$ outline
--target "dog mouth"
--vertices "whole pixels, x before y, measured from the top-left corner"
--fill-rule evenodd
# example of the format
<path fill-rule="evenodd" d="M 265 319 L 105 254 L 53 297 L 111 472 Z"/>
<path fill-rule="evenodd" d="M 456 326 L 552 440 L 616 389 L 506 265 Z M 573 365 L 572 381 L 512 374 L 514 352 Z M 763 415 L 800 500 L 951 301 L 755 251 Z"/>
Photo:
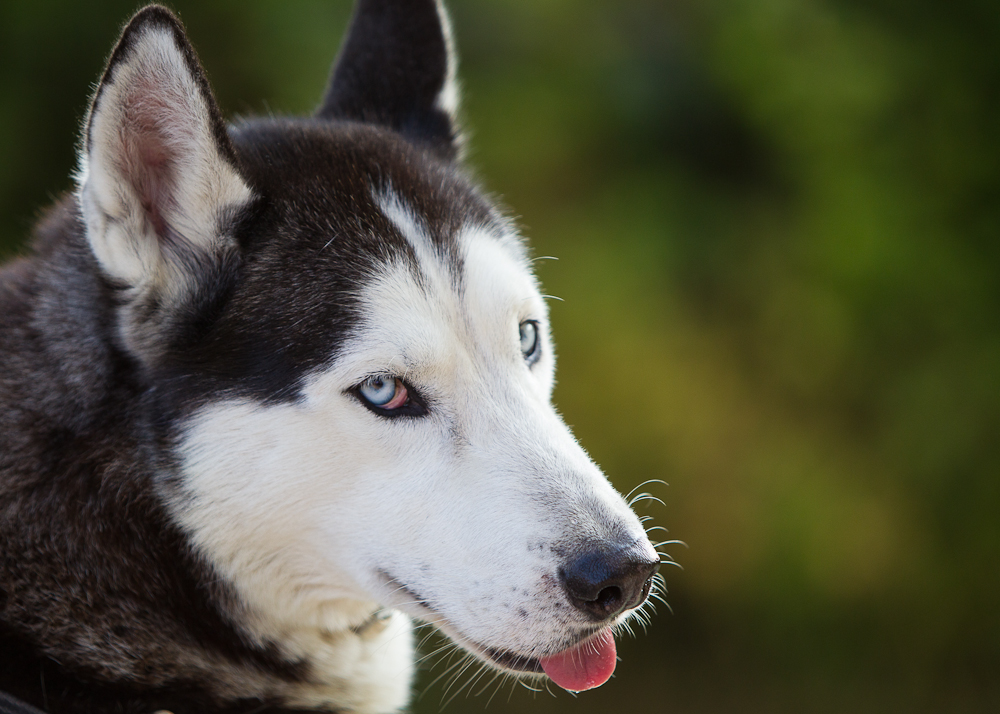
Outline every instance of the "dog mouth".
<path fill-rule="evenodd" d="M 504 669 L 526 674 L 543 674 L 544 670 L 539 659 L 522 655 L 507 651 L 475 645 L 474 649 L 492 663 Z"/>
<path fill-rule="evenodd" d="M 521 655 L 493 648 L 471 645 L 466 639 L 464 646 L 500 668 L 520 674 L 546 675 L 557 685 L 569 691 L 577 692 L 595 688 L 605 683 L 613 674 L 617 661 L 616 647 L 611 627 L 604 627 L 576 639 L 576 643 L 551 655 L 539 658 Z"/>
<path fill-rule="evenodd" d="M 558 685 L 570 691 L 583 691 L 603 684 L 612 675 L 616 661 L 616 652 L 611 626 L 592 627 L 581 633 L 554 654 L 536 657 L 497 648 L 485 646 L 467 637 L 424 598 L 407 585 L 385 571 L 380 570 L 379 574 L 392 591 L 406 596 L 411 604 L 421 609 L 420 617 L 440 629 L 462 647 L 498 668 L 518 674 L 539 676 L 546 675 Z"/>

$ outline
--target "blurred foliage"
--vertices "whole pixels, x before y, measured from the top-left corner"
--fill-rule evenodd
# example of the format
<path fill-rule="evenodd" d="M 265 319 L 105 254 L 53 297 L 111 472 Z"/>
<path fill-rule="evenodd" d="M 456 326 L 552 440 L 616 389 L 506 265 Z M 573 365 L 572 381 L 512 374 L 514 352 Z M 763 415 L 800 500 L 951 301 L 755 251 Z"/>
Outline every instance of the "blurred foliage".
<path fill-rule="evenodd" d="M 414 711 L 433 712 L 465 683 L 444 711 L 505 711 L 800 712 L 1000 712 L 1000 55 L 1000 4 L 987 0 L 452 0 L 474 167 L 487 187 L 515 210 L 538 255 L 561 258 L 537 263 L 548 292 L 561 353 L 558 404 L 582 442 L 624 493 L 646 479 L 663 478 L 671 487 L 652 489 L 667 505 L 639 505 L 690 547 L 668 547 L 686 570 L 666 572 L 673 614 L 661 611 L 647 635 L 622 641 L 619 673 L 608 685 L 577 697 L 532 693 L 464 676 L 446 692 L 447 675 L 420 698 Z M 9 256 L 24 242 L 36 212 L 70 184 L 77 130 L 92 85 L 133 2 L 37 2 L 0 2 L 0 251 Z M 346 2 L 191 2 L 176 2 L 227 113 L 307 113 L 317 101 L 350 9 Z M 425 684 L 447 668 L 442 662 L 423 676 Z"/>

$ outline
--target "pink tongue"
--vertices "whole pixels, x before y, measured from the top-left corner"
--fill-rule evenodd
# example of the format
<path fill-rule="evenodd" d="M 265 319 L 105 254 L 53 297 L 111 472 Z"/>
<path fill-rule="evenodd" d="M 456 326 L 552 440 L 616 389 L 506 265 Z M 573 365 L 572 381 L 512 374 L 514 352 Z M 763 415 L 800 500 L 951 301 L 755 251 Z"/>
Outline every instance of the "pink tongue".
<path fill-rule="evenodd" d="M 558 686 L 571 691 L 583 691 L 597 687 L 605 683 L 614 671 L 616 663 L 616 649 L 612 633 L 609 628 L 581 644 L 552 656 L 539 660 L 544 671 Z"/>

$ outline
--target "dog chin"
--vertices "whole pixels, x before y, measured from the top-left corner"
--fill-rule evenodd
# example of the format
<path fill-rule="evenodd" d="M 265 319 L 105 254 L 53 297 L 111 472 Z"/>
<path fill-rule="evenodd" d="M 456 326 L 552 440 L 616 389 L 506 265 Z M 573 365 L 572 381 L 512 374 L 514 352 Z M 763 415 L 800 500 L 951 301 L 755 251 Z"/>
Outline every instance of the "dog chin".
<path fill-rule="evenodd" d="M 500 648 L 496 648 L 481 644 L 464 635 L 445 615 L 434 609 L 426 599 L 416 592 L 408 585 L 384 570 L 379 570 L 378 575 L 384 590 L 391 594 L 390 600 L 399 600 L 402 595 L 405 602 L 399 602 L 393 606 L 435 627 L 458 645 L 484 662 L 505 671 L 520 674 L 542 674 L 540 662 L 533 657 L 522 655 Z"/>
<path fill-rule="evenodd" d="M 481 661 L 504 672 L 522 676 L 540 676 L 544 674 L 540 660 L 534 657 L 517 653 L 503 649 L 486 646 L 476 642 L 465 636 L 445 618 L 435 613 L 431 615 L 426 615 L 421 618 L 434 626 L 458 645 Z"/>

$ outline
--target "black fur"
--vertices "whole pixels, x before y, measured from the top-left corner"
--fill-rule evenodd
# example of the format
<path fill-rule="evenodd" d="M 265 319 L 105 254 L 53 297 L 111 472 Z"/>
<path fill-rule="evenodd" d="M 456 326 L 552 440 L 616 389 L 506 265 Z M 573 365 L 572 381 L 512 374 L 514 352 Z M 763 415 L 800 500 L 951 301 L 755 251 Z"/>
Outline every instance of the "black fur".
<path fill-rule="evenodd" d="M 253 203 L 221 216 L 226 234 L 236 236 L 237 249 L 198 265 L 197 287 L 179 304 L 149 303 L 146 311 L 172 311 L 152 356 L 128 349 L 117 328 L 123 287 L 103 275 L 89 247 L 75 196 L 63 199 L 37 227 L 31 255 L 0 271 L 0 688 L 50 712 L 147 714 L 163 707 L 177 714 L 279 710 L 279 701 L 246 701 L 218 693 L 232 672 L 272 682 L 310 681 L 310 662 L 288 659 L 277 643 L 253 644 L 240 626 L 241 607 L 228 584 L 194 553 L 160 500 L 172 481 L 175 430 L 190 410 L 217 397 L 238 395 L 266 402 L 296 399 L 303 376 L 336 355 L 339 341 L 356 318 L 355 294 L 379 263 L 398 259 L 418 270 L 407 243 L 374 205 L 370 188 L 390 186 L 422 215 L 442 255 L 460 261 L 451 239 L 457 226 L 471 221 L 487 225 L 498 220 L 451 160 L 456 139 L 450 119 L 432 106 L 445 78 L 447 56 L 434 2 L 400 2 L 416 13 L 406 23 L 389 11 L 389 2 L 362 2 L 321 112 L 314 119 L 250 121 L 227 130 L 180 24 L 165 8 L 146 8 L 131 22 L 110 59 L 103 81 L 108 83 L 140 33 L 154 26 L 170 30 L 209 102 L 215 141 L 255 194 Z M 416 65 L 408 59 L 425 49 L 428 63 Z M 374 81 L 380 67 L 393 77 L 391 82 Z"/>
<path fill-rule="evenodd" d="M 0 502 L 4 508 L 0 526 L 3 622 L 0 644 L 0 682 L 3 689 L 51 711 L 101 710 L 86 704 L 106 695 L 105 681 L 117 695 L 135 698 L 134 687 L 116 686 L 110 668 L 120 666 L 147 674 L 146 689 L 170 688 L 180 674 L 173 649 L 196 646 L 254 668 L 293 678 L 304 677 L 303 664 L 284 661 L 274 652 L 248 645 L 229 614 L 237 609 L 227 586 L 194 556 L 156 498 L 152 484 L 156 456 L 146 447 L 149 419 L 144 415 L 151 391 L 135 361 L 114 345 L 112 291 L 98 275 L 71 202 L 55 208 L 38 229 L 34 257 L 4 270 L 0 293 L 5 372 L 0 387 L 3 409 L 0 413 Z M 182 684 L 183 689 L 212 691 L 209 673 L 200 673 Z M 127 643 L 129 663 L 119 663 L 100 648 Z"/>
<path fill-rule="evenodd" d="M 348 36 L 335 67 L 326 96 L 316 115 L 322 118 L 359 120 L 391 128 L 411 139 L 426 143 L 446 157 L 454 157 L 457 137 L 452 118 L 435 103 L 445 84 L 448 67 L 448 46 L 435 0 L 360 0 Z"/>
<path fill-rule="evenodd" d="M 391 132 L 365 124 L 307 119 L 253 120 L 233 128 L 232 135 L 242 173 L 259 198 L 234 231 L 241 248 L 240 261 L 219 284 L 226 283 L 225 310 L 203 297 L 208 309 L 196 310 L 199 319 L 187 321 L 157 368 L 157 378 L 171 380 L 171 391 L 189 406 L 200 406 L 199 399 L 230 395 L 246 396 L 269 402 L 295 399 L 301 374 L 335 357 L 338 343 L 316 341 L 316 334 L 343 335 L 357 318 L 354 294 L 380 264 L 399 259 L 419 271 L 410 246 L 372 201 L 371 187 L 389 186 L 427 220 L 429 232 L 442 254 L 454 264 L 461 260 L 451 238 L 458 227 L 469 222 L 489 225 L 497 221 L 489 206 L 450 164 L 440 161 Z M 301 313 L 274 309 L 276 304 L 295 306 Z"/>

